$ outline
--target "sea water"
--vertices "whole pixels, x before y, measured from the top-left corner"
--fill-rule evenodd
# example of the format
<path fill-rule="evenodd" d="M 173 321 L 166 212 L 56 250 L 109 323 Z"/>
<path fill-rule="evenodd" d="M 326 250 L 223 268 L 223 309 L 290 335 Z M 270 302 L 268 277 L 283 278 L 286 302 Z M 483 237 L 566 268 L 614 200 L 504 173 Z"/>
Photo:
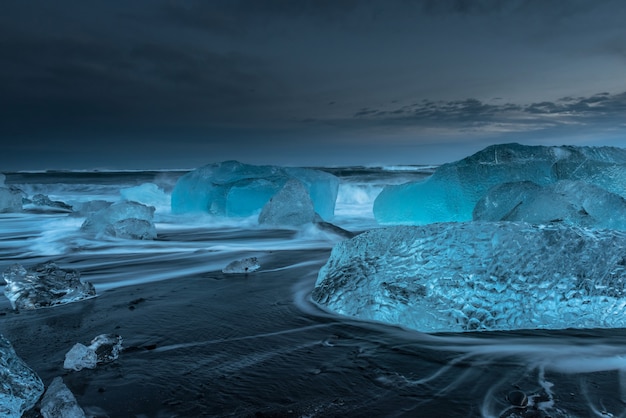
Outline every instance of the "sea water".
<path fill-rule="evenodd" d="M 98 297 L 52 308 L 15 312 L 6 298 L 0 298 L 0 333 L 10 340 L 18 355 L 40 376 L 47 387 L 59 375 L 88 415 L 98 417 L 183 417 L 218 416 L 327 417 L 331 416 L 448 417 L 549 417 L 626 416 L 626 333 L 625 329 L 485 332 L 454 334 L 427 334 L 376 323 L 358 321 L 324 312 L 309 300 L 315 281 L 333 246 L 346 237 L 312 226 L 299 229 L 272 229 L 259 226 L 255 218 L 220 218 L 207 215 L 173 215 L 166 201 L 143 202 L 155 205 L 156 240 L 97 239 L 79 230 L 85 217 L 45 211 L 0 214 L 0 270 L 18 262 L 26 267 L 53 260 L 59 267 L 80 270 L 82 278 L 94 284 Z M 184 170 L 166 171 L 6 173 L 6 183 L 23 189 L 29 196 L 40 193 L 72 205 L 95 200 L 118 201 L 121 189 L 154 183 L 168 196 Z M 341 178 L 333 224 L 356 233 L 378 227 L 372 212 L 373 201 L 385 185 L 423 179 L 432 173 L 432 167 L 344 167 L 323 169 Z M 86 344 L 102 333 L 122 336 L 124 349 L 115 361 L 72 373 L 62 368 L 66 353 L 77 343 Z M 221 270 L 233 261 L 256 257 L 260 269 L 248 274 L 225 274 Z M 520 392 L 525 396 L 525 408 L 518 407 Z"/>

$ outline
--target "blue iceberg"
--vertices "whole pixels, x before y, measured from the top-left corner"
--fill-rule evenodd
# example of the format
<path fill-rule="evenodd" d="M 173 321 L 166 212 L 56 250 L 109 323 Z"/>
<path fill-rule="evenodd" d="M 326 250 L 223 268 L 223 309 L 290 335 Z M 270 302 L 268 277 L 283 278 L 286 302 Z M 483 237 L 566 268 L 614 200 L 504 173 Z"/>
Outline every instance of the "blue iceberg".
<path fill-rule="evenodd" d="M 542 226 L 512 222 L 469 222 L 465 223 L 440 223 L 421 226 L 395 226 L 371 230 L 336 245 L 328 261 L 320 271 L 311 298 L 322 307 L 345 316 L 397 325 L 426 333 L 532 329 L 597 328 L 626 328 L 626 233 L 613 230 L 593 230 L 557 224 Z"/>
<path fill-rule="evenodd" d="M 552 222 L 559 222 L 591 228 L 602 228 L 626 230 L 626 199 L 616 194 L 611 193 L 600 187 L 580 181 L 562 180 L 542 187 L 532 182 L 522 182 L 504 183 L 492 188 L 479 200 L 474 209 L 473 214 L 473 220 L 498 221 L 521 221 L 536 224 L 544 224 Z"/>
<path fill-rule="evenodd" d="M 96 238 L 111 237 L 126 239 L 151 240 L 157 237 L 156 229 L 152 219 L 155 211 L 154 207 L 131 201 L 121 201 L 110 205 L 96 212 L 90 214 L 81 226 L 81 230 L 93 234 Z"/>
<path fill-rule="evenodd" d="M 473 155 L 458 161 L 440 166 L 432 176 L 422 181 L 385 187 L 375 200 L 373 209 L 376 220 L 382 224 L 412 224 L 419 225 L 437 222 L 464 221 L 471 220 L 474 207 L 490 188 L 502 183 L 528 181 L 541 185 L 551 184 L 559 180 L 576 180 L 595 185 L 615 194 L 626 197 L 626 149 L 610 147 L 542 146 L 526 146 L 518 144 L 493 145 Z"/>
<path fill-rule="evenodd" d="M 269 200 L 291 179 L 299 180 L 305 185 L 313 202 L 316 212 L 325 220 L 333 217 L 339 182 L 338 178 L 329 173 L 311 169 L 270 166 L 258 166 L 245 164 L 235 161 L 227 161 L 221 163 L 209 164 L 186 174 L 179 179 L 172 193 L 171 206 L 173 213 L 207 212 L 214 215 L 233 217 L 244 217 L 258 213 Z"/>
<path fill-rule="evenodd" d="M 37 374 L 24 363 L 22 359 L 18 357 L 9 341 L 0 333 L 0 416 L 10 418 L 18 418 L 22 417 L 23 412 L 32 408 L 39 399 L 44 391 L 44 387 L 43 383 Z"/>
<path fill-rule="evenodd" d="M 259 224 L 274 226 L 296 227 L 311 223 L 316 220 L 316 214 L 313 202 L 305 185 L 300 180 L 290 179 L 263 207 L 258 219 Z"/>

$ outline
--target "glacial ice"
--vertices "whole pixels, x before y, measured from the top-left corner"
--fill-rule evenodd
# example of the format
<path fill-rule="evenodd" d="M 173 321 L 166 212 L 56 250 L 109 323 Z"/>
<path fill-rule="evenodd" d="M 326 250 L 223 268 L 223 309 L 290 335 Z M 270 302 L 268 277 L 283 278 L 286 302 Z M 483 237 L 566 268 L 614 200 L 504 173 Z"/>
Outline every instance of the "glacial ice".
<path fill-rule="evenodd" d="M 122 337 L 115 334 L 101 334 L 91 340 L 89 347 L 77 342 L 66 354 L 63 367 L 70 370 L 79 371 L 85 368 L 92 369 L 98 364 L 106 363 L 114 361 L 118 358 L 122 348 Z"/>
<path fill-rule="evenodd" d="M 258 220 L 259 224 L 278 226 L 300 226 L 312 222 L 316 219 L 316 215 L 312 200 L 306 187 L 301 181 L 294 179 L 290 179 L 285 184 L 263 207 L 259 215 Z"/>
<path fill-rule="evenodd" d="M 90 282 L 84 282 L 80 280 L 80 273 L 76 270 L 66 270 L 59 268 L 53 261 L 39 264 L 27 270 L 21 264 L 13 264 L 3 272 L 3 278 L 6 282 L 4 293 L 14 309 L 35 309 L 73 302 L 92 297 L 96 294 L 94 287 Z"/>
<path fill-rule="evenodd" d="M 151 206 L 147 206 L 137 202 L 127 201 L 121 201 L 113 204 L 90 215 L 81 226 L 81 230 L 94 234 L 98 238 L 108 236 L 126 239 L 132 239 L 147 240 L 157 238 L 156 229 L 152 220 L 155 208 Z"/>
<path fill-rule="evenodd" d="M 124 188 L 119 191 L 124 200 L 138 202 L 143 204 L 157 207 L 170 206 L 170 199 L 163 189 L 153 183 L 145 183 L 134 187 Z"/>
<path fill-rule="evenodd" d="M 222 272 L 226 274 L 245 274 L 253 272 L 259 270 L 261 266 L 259 265 L 257 257 L 251 257 L 238 260 L 236 260 L 230 263 L 222 269 Z"/>
<path fill-rule="evenodd" d="M 325 220 L 333 217 L 339 182 L 338 178 L 328 173 L 316 170 L 300 168 L 285 168 L 274 166 L 257 166 L 245 164 L 235 161 L 227 161 L 221 163 L 209 164 L 186 174 L 179 179 L 172 193 L 171 200 L 171 208 L 174 213 L 205 212 L 218 216 L 243 217 L 255 214 L 282 188 L 289 179 L 298 179 L 306 186 L 314 205 L 315 211 Z"/>
<path fill-rule="evenodd" d="M 474 209 L 473 214 L 473 220 L 498 221 L 521 221 L 537 224 L 543 224 L 551 222 L 559 222 L 591 228 L 602 228 L 626 230 L 626 201 L 623 197 L 609 192 L 600 187 L 580 181 L 561 180 L 543 187 L 531 182 L 502 183 L 488 190 L 485 196 L 479 200 Z"/>
<path fill-rule="evenodd" d="M 17 189 L 9 187 L 0 187 L 0 213 L 11 212 L 22 212 L 22 206 L 23 192 Z"/>
<path fill-rule="evenodd" d="M 328 261 L 319 272 L 311 298 L 321 306 L 342 315 L 401 326 L 424 332 L 458 332 L 480 330 L 498 330 L 626 327 L 626 233 L 614 230 L 594 230 L 558 224 L 542 226 L 513 222 L 475 222 L 463 223 L 438 223 L 421 226 L 396 226 L 370 230 L 335 246 Z"/>
<path fill-rule="evenodd" d="M 26 203 L 33 206 L 38 209 L 45 209 L 52 210 L 58 212 L 70 213 L 73 211 L 72 206 L 65 203 L 61 201 L 54 201 L 49 198 L 49 196 L 42 194 L 36 194 L 30 199 L 25 199 L 23 203 Z"/>
<path fill-rule="evenodd" d="M 64 383 L 62 377 L 55 377 L 47 389 L 42 399 L 40 411 L 44 418 L 83 418 L 86 416 L 83 410 L 79 405 L 74 395 Z"/>
<path fill-rule="evenodd" d="M 626 197 L 626 149 L 609 147 L 543 146 L 526 146 L 518 144 L 493 145 L 459 161 L 440 166 L 432 176 L 422 181 L 385 187 L 375 200 L 373 209 L 376 220 L 382 224 L 426 224 L 436 222 L 467 221 L 472 219 L 472 212 L 475 205 L 491 187 L 507 182 L 531 181 L 542 186 L 561 180 L 577 180 L 598 186 L 612 193 Z"/>
<path fill-rule="evenodd" d="M 8 418 L 20 418 L 24 412 L 32 408 L 37 402 L 44 390 L 44 386 L 41 380 L 34 371 L 33 371 L 18 357 L 11 344 L 1 333 L 0 336 L 0 416 Z"/>

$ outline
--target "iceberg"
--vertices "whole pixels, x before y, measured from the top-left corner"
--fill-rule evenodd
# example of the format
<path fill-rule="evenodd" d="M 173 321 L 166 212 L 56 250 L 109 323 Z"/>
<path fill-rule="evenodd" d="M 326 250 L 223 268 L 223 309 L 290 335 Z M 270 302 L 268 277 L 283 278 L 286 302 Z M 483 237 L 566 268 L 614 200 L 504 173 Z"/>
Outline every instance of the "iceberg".
<path fill-rule="evenodd" d="M 316 219 L 316 214 L 312 200 L 306 187 L 300 180 L 290 179 L 285 184 L 282 189 L 275 194 L 263 207 L 259 215 L 258 220 L 259 224 L 278 226 L 290 226 L 297 227 L 309 223 L 313 223 Z"/>
<path fill-rule="evenodd" d="M 32 409 L 41 396 L 44 390 L 44 386 L 38 375 L 30 369 L 16 353 L 9 341 L 0 333 L 0 416 L 10 418 L 18 418 L 22 417 L 23 412 Z"/>
<path fill-rule="evenodd" d="M 22 212 L 22 205 L 23 193 L 21 190 L 10 187 L 4 187 L 0 186 L 0 213 L 13 212 Z"/>
<path fill-rule="evenodd" d="M 122 348 L 122 337 L 115 334 L 101 334 L 92 339 L 90 345 L 86 346 L 80 343 L 76 343 L 66 354 L 63 367 L 70 370 L 79 371 L 86 368 L 91 369 L 95 368 L 97 364 L 101 364 L 114 361 L 118 358 Z"/>
<path fill-rule="evenodd" d="M 503 183 L 488 190 L 485 196 L 479 200 L 474 209 L 473 214 L 473 220 L 498 221 L 521 221 L 536 224 L 543 224 L 551 222 L 559 222 L 591 228 L 602 228 L 626 230 L 626 199 L 597 186 L 580 181 L 566 180 L 561 180 L 543 187 L 531 182 Z"/>
<path fill-rule="evenodd" d="M 251 257 L 240 260 L 236 260 L 230 263 L 222 269 L 222 272 L 226 274 L 245 274 L 257 271 L 261 267 L 256 257 Z"/>
<path fill-rule="evenodd" d="M 540 146 L 526 146 L 518 144 L 504 144 L 491 146 L 459 161 L 442 165 L 426 180 L 385 187 L 375 200 L 373 209 L 376 220 L 381 224 L 414 224 L 419 225 L 437 222 L 467 221 L 472 219 L 472 212 L 476 204 L 490 188 L 502 183 L 530 181 L 542 186 L 561 180 L 576 180 L 595 185 L 615 194 L 626 197 L 626 149 L 612 147 Z"/>
<path fill-rule="evenodd" d="M 83 418 L 86 416 L 83 410 L 79 405 L 73 394 L 64 383 L 62 377 L 55 377 L 47 389 L 42 399 L 40 411 L 44 418 Z"/>
<path fill-rule="evenodd" d="M 454 222 L 415 226 L 394 226 L 370 230 L 335 245 L 328 262 L 320 269 L 311 299 L 324 308 L 339 314 L 364 320 L 378 321 L 428 333 L 532 329 L 595 328 L 624 328 L 626 322 L 626 232 L 611 230 L 593 230 L 559 224 L 543 226 L 513 222 Z"/>
<path fill-rule="evenodd" d="M 65 270 L 60 268 L 53 262 L 41 263 L 27 270 L 20 264 L 15 263 L 3 272 L 3 278 L 6 282 L 4 293 L 14 309 L 35 309 L 63 304 L 77 301 L 96 296 L 95 288 L 91 283 L 81 281 L 80 274 L 77 270 Z"/>
<path fill-rule="evenodd" d="M 72 207 L 64 202 L 60 201 L 54 201 L 49 198 L 49 196 L 42 194 L 36 194 L 30 199 L 25 199 L 23 203 L 33 205 L 37 209 L 46 209 L 58 212 L 66 213 L 70 213 L 73 211 Z"/>
<path fill-rule="evenodd" d="M 329 173 L 311 169 L 297 168 L 285 168 L 274 166 L 258 166 L 245 164 L 235 161 L 227 161 L 220 163 L 210 164 L 183 175 L 176 184 L 171 197 L 171 207 L 173 213 L 207 212 L 214 215 L 233 217 L 244 217 L 258 213 L 269 200 L 291 179 L 299 180 L 305 185 L 313 202 L 315 210 L 322 218 L 329 219 L 333 217 L 339 182 L 338 178 Z"/>
<path fill-rule="evenodd" d="M 111 205 L 91 214 L 84 222 L 80 229 L 93 234 L 98 238 L 106 236 L 128 239 L 132 239 L 147 240 L 156 238 L 157 234 L 153 219 L 155 208 L 151 206 L 147 206 L 137 202 L 127 201 L 122 201 Z"/>

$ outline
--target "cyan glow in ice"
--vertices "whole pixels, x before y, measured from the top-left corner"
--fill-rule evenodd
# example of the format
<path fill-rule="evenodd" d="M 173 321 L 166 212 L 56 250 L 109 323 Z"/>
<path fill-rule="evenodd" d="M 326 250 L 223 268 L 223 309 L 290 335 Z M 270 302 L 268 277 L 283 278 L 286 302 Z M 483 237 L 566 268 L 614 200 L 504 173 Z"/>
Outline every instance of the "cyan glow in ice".
<path fill-rule="evenodd" d="M 538 146 L 527 146 L 516 144 L 492 145 L 473 155 L 458 161 L 440 166 L 432 176 L 422 181 L 395 186 L 387 186 L 379 195 L 374 204 L 374 215 L 380 224 L 422 224 L 453 221 L 467 221 L 472 219 L 472 212 L 475 205 L 491 187 L 507 182 L 530 181 L 542 186 L 564 179 L 583 181 L 601 187 L 610 192 L 626 197 L 626 150 L 612 147 L 587 147 L 565 146 L 558 147 Z"/>
<path fill-rule="evenodd" d="M 244 164 L 234 161 L 227 161 L 222 163 L 210 164 L 186 174 L 179 179 L 172 193 L 171 199 L 172 213 L 205 212 L 215 215 L 234 217 L 245 217 L 258 212 L 284 185 L 290 179 L 298 179 L 307 187 L 317 213 L 323 218 L 329 220 L 333 215 L 339 182 L 338 178 L 328 173 L 311 169 L 269 166 L 257 166 Z"/>
<path fill-rule="evenodd" d="M 524 223 L 502 222 L 435 223 L 424 226 L 399 226 L 371 230 L 336 245 L 326 265 L 320 271 L 311 298 L 321 306 L 342 315 L 397 325 L 425 332 L 453 332 L 485 330 L 552 329 L 577 328 L 614 328 L 626 326 L 626 233 L 609 230 L 588 230 L 560 225 L 539 227 Z"/>

